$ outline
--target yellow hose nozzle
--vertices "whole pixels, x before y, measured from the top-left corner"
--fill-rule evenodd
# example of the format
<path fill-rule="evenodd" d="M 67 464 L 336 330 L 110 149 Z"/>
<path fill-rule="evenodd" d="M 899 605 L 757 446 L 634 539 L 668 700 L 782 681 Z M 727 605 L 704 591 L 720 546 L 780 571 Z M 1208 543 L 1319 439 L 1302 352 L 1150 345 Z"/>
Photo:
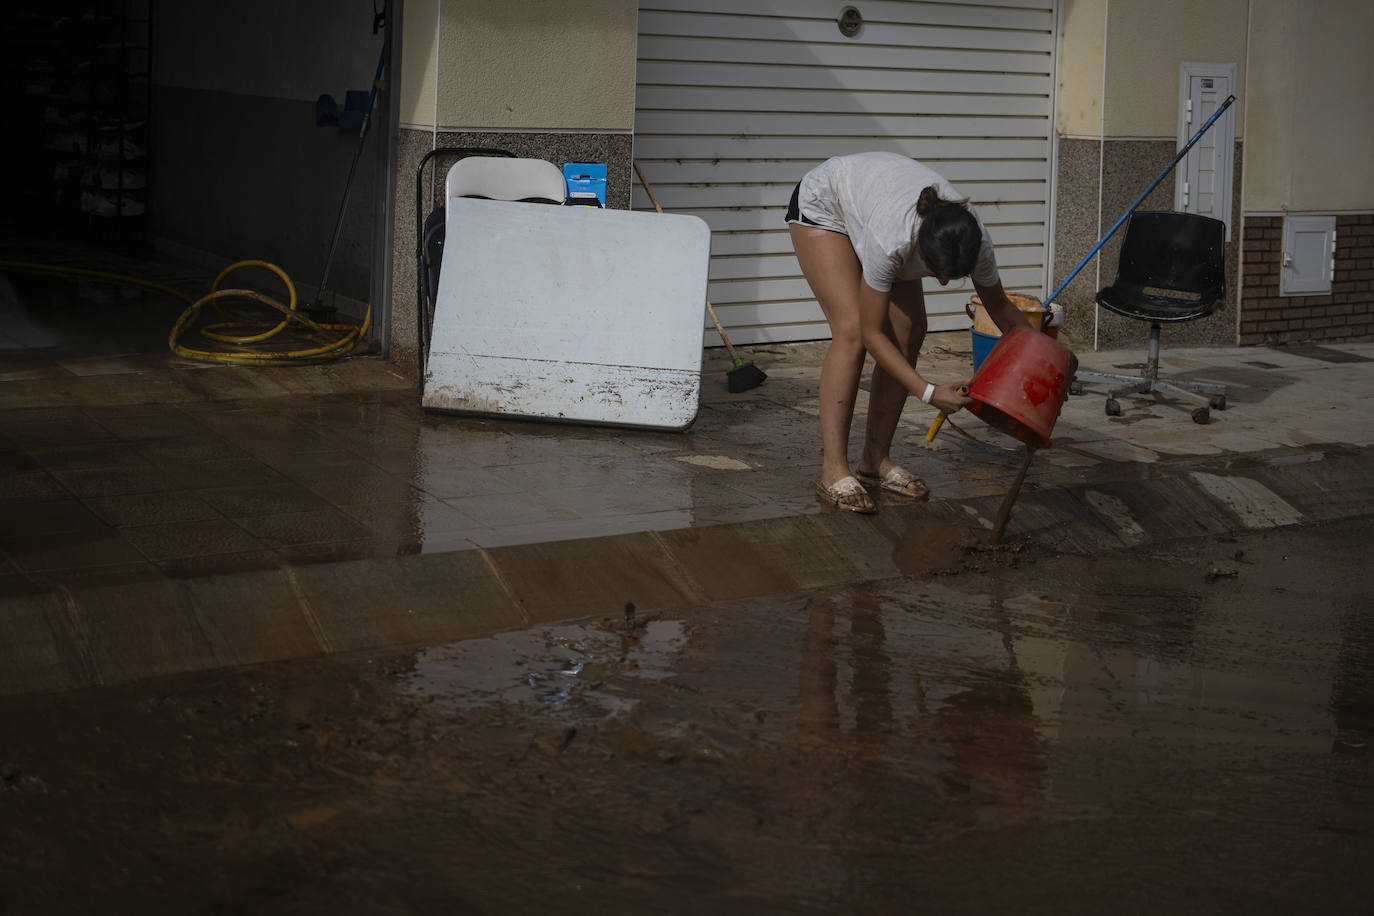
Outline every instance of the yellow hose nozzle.
<path fill-rule="evenodd" d="M 931 425 L 925 437 L 927 442 L 932 442 L 943 424 L 947 418 L 948 414 L 941 410 L 938 415 Z"/>
<path fill-rule="evenodd" d="M 927 442 L 932 442 L 940 429 L 948 417 L 948 412 L 942 410 L 932 423 L 925 437 Z M 967 386 L 961 386 L 957 391 L 962 395 L 967 396 L 969 390 Z"/>

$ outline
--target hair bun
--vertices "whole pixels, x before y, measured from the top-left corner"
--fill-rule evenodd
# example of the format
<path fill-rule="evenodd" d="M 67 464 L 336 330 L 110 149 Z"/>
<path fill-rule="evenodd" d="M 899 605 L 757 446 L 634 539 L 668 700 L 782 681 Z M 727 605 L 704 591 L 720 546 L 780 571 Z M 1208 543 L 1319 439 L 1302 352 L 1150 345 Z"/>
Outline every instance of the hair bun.
<path fill-rule="evenodd" d="M 933 184 L 926 187 L 920 192 L 916 205 L 916 212 L 919 217 L 924 218 L 935 209 L 945 202 L 940 198 L 938 188 Z"/>

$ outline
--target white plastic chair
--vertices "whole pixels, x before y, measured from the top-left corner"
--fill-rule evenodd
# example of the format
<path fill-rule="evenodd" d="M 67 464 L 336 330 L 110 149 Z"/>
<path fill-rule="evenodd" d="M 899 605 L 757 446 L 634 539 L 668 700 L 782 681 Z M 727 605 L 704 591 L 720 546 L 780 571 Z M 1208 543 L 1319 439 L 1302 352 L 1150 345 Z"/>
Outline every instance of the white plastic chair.
<path fill-rule="evenodd" d="M 446 181 L 446 197 L 450 200 L 462 197 L 476 197 L 496 200 L 564 204 L 567 196 L 566 181 L 561 170 L 550 162 L 541 159 L 476 156 L 458 160 L 449 170 Z"/>

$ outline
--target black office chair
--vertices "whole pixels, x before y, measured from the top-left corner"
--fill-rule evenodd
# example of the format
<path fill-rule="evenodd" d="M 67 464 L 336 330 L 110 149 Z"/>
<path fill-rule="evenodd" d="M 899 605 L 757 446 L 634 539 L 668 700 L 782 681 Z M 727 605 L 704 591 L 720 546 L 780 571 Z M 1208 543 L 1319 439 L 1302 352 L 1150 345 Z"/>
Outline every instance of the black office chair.
<path fill-rule="evenodd" d="M 1185 399 L 1205 400 L 1206 405 L 1192 411 L 1192 420 L 1205 425 L 1210 419 L 1209 407 L 1223 411 L 1226 405 L 1224 385 L 1159 378 L 1160 326 L 1206 317 L 1225 305 L 1226 286 L 1224 260 L 1225 224 L 1220 220 L 1196 214 L 1160 211 L 1138 211 L 1128 221 L 1115 281 L 1096 295 L 1097 304 L 1124 317 L 1151 322 L 1148 357 L 1143 377 L 1078 372 L 1077 381 L 1111 384 L 1105 410 L 1109 416 L 1121 416 L 1121 406 L 1116 399 L 1122 395 L 1159 392 Z"/>

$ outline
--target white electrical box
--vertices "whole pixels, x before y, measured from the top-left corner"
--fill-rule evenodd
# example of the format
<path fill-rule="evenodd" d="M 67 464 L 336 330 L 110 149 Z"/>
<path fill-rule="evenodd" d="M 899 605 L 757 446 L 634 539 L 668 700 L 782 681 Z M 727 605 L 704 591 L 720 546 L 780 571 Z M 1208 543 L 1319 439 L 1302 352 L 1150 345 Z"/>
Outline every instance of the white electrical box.
<path fill-rule="evenodd" d="M 1335 216 L 1293 215 L 1285 216 L 1283 236 L 1282 265 L 1280 284 L 1280 296 L 1323 295 L 1331 292 L 1334 269 L 1334 256 L 1336 241 Z"/>

